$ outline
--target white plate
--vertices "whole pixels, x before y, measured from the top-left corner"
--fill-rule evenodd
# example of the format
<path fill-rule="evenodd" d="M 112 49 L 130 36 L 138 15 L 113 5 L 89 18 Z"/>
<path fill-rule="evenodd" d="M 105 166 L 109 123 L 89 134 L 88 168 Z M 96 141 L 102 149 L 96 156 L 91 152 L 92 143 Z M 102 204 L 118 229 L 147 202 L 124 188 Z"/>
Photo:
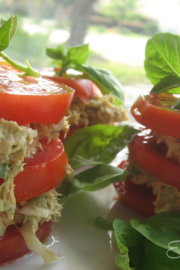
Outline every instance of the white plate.
<path fill-rule="evenodd" d="M 10 264 L 1 267 L 2 270 L 55 270 L 59 269 L 64 270 L 116 270 L 120 269 L 115 264 L 115 257 L 119 252 L 115 241 L 111 233 L 96 227 L 94 222 L 97 215 L 100 215 L 112 222 L 116 218 L 122 218 L 127 221 L 132 218 L 139 217 L 115 199 L 118 197 L 113 185 L 111 185 L 107 188 L 97 192 L 79 192 L 78 194 L 69 196 L 64 202 L 62 216 L 59 223 L 55 224 L 53 228 L 52 233 L 46 244 L 49 245 L 54 242 L 51 247 L 60 257 L 59 261 L 51 264 L 44 264 L 42 258 L 35 254 L 31 254 L 20 259 Z"/>

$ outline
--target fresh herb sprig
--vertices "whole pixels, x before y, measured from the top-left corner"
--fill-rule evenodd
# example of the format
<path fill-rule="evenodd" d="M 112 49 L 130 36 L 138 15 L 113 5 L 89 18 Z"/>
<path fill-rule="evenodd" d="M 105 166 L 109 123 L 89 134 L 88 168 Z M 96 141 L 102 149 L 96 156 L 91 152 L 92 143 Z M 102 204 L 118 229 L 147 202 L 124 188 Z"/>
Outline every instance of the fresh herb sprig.
<path fill-rule="evenodd" d="M 112 93 L 115 97 L 115 105 L 123 104 L 124 100 L 124 93 L 122 87 L 120 83 L 113 75 L 109 70 L 105 69 L 98 69 L 94 67 L 91 67 L 85 64 L 85 62 L 89 54 L 89 44 L 82 45 L 69 48 L 61 45 L 56 48 L 46 48 L 46 55 L 55 60 L 55 64 L 60 67 L 59 76 L 63 76 L 63 77 L 67 76 L 66 71 L 70 68 L 83 73 L 83 78 L 88 78 L 95 82 L 100 88 L 103 94 L 107 94 Z"/>
<path fill-rule="evenodd" d="M 40 73 L 33 69 L 29 63 L 27 59 L 25 59 L 25 61 L 26 67 L 21 65 L 13 60 L 3 52 L 9 45 L 9 44 L 11 40 L 15 34 L 18 26 L 18 17 L 16 16 L 12 16 L 7 20 L 6 20 L 2 18 L 0 20 L 0 57 L 1 57 L 6 61 L 19 70 L 24 72 L 25 73 L 20 76 L 29 76 L 40 77 Z"/>
<path fill-rule="evenodd" d="M 160 34 L 155 34 L 152 38 L 148 40 L 146 47 L 145 54 L 145 58 L 144 65 L 147 76 L 151 82 L 154 86 L 151 91 L 151 93 L 158 94 L 162 93 L 175 94 L 180 94 L 180 65 L 179 61 L 180 57 L 180 36 L 169 33 L 158 33 Z M 180 99 L 178 99 L 173 108 L 180 111 Z"/>
<path fill-rule="evenodd" d="M 116 219 L 113 223 L 114 232 L 118 247 L 120 251 L 116 258 L 116 262 L 117 266 L 124 270 L 150 270 L 154 269 L 163 270 L 176 269 L 180 269 L 180 224 L 180 211 L 171 211 L 157 214 L 145 220 L 141 221 L 136 219 L 132 219 L 129 223 L 119 219 Z"/>
<path fill-rule="evenodd" d="M 104 125 L 98 124 L 75 131 L 64 143 L 66 153 L 68 157 L 68 161 L 74 170 L 78 169 L 85 166 L 92 167 L 74 176 L 74 177 L 71 181 L 66 183 L 66 179 L 59 187 L 59 193 L 63 194 L 63 196 L 67 196 L 70 194 L 78 192 L 81 190 L 91 191 L 95 191 L 106 187 L 112 183 L 125 181 L 127 174 L 127 172 L 117 167 L 112 166 L 108 164 L 115 158 L 117 154 L 129 144 L 133 139 L 136 134 L 140 131 L 128 125 L 122 126 Z"/>

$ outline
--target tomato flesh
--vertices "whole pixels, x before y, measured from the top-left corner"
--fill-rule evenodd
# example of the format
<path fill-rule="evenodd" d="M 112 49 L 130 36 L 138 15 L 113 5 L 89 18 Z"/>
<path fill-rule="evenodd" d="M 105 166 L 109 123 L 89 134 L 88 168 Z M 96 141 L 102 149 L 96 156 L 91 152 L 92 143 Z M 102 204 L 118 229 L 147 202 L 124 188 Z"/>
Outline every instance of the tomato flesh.
<path fill-rule="evenodd" d="M 0 237 L 0 255 L 1 253 L 0 260 L 0 264 L 7 263 L 8 261 L 8 263 L 21 257 L 30 251 L 27 246 L 23 237 L 19 229 L 13 225 L 10 225 L 6 230 L 6 234 Z M 51 231 L 52 226 L 52 222 L 45 222 L 41 225 L 39 225 L 39 228 L 36 234 L 39 240 L 42 242 L 47 239 Z"/>
<path fill-rule="evenodd" d="M 165 156 L 166 152 L 166 148 L 164 144 L 156 144 L 152 138 L 152 137 L 149 130 L 145 130 L 141 133 L 139 133 L 129 145 L 129 150 L 130 156 L 135 163 L 148 172 L 159 179 L 160 180 L 178 188 L 180 188 L 180 166 L 177 160 L 172 158 L 168 158 Z"/>
<path fill-rule="evenodd" d="M 103 95 L 98 87 L 92 80 L 88 79 L 67 78 L 63 77 L 48 77 L 48 78 L 53 80 L 67 85 L 75 90 L 75 94 L 74 95 L 75 97 L 79 97 L 84 103 L 88 103 L 88 100 L 92 98 L 95 95 Z"/>
<path fill-rule="evenodd" d="M 155 201 L 155 197 L 152 193 L 151 189 L 148 188 L 144 185 L 139 185 L 132 183 L 128 176 L 124 182 L 120 182 L 114 183 L 114 185 L 119 195 L 120 200 L 129 207 L 140 214 L 141 214 L 146 217 L 149 217 L 155 214 L 154 212 L 154 208 L 153 201 Z M 128 161 L 124 161 L 117 167 L 119 167 L 125 170 L 129 162 Z"/>
<path fill-rule="evenodd" d="M 67 86 L 67 85 L 56 83 L 51 80 L 46 80 L 42 78 L 24 77 L 20 77 L 17 75 L 23 74 L 10 66 L 0 64 L 0 88 L 1 86 L 0 97 L 1 102 L 0 111 L 0 118 L 4 118 L 6 120 L 16 121 L 20 125 L 25 125 L 31 123 L 41 123 L 45 124 L 50 123 L 57 123 L 63 118 L 67 111 L 70 105 L 74 95 L 74 90 Z"/>
<path fill-rule="evenodd" d="M 24 163 L 24 170 L 17 175 L 14 180 L 15 187 L 14 191 L 17 202 L 25 201 L 38 196 L 45 192 L 49 191 L 59 185 L 64 178 L 66 174 L 66 169 L 67 159 L 62 142 L 58 139 L 59 140 L 53 140 L 49 143 L 47 143 L 47 139 L 44 139 L 40 142 L 42 143 L 43 151 L 39 150 L 37 154 L 32 158 L 25 158 Z"/>
<path fill-rule="evenodd" d="M 166 94 L 163 93 L 158 95 L 149 93 L 151 94 L 145 94 L 140 95 L 131 108 L 131 114 L 135 117 L 136 121 L 150 129 L 164 135 L 171 136 L 179 138 L 180 136 L 180 111 L 172 109 L 172 107 L 178 99 L 174 95 Z"/>

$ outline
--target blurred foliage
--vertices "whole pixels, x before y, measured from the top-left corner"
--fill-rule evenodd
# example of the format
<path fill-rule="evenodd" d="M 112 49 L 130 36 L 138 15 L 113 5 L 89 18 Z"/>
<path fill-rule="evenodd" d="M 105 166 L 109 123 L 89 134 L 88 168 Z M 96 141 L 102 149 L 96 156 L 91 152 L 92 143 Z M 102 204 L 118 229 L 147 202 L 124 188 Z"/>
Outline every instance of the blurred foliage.
<path fill-rule="evenodd" d="M 127 64 L 125 64 L 113 61 L 108 60 L 104 58 L 100 55 L 98 54 L 94 51 L 90 50 L 89 56 L 86 62 L 87 65 L 94 66 L 97 68 L 105 68 L 111 71 L 116 78 L 120 81 L 122 85 L 129 84 L 140 84 L 138 83 L 146 84 L 150 84 L 149 80 L 147 77 L 143 66 L 141 67 L 134 66 L 130 66 Z"/>
<path fill-rule="evenodd" d="M 11 42 L 10 45 L 5 51 L 10 57 L 15 59 L 20 62 L 24 62 L 24 59 L 27 58 L 31 65 L 36 68 L 40 68 L 48 66 L 50 63 L 50 61 L 46 55 L 45 50 L 45 48 L 48 42 L 49 38 L 50 32 L 46 33 L 36 32 L 33 34 L 28 33 L 27 31 L 23 29 L 23 19 L 19 19 L 19 26 L 16 33 Z"/>
<path fill-rule="evenodd" d="M 51 60 L 45 55 L 45 48 L 48 46 L 57 46 L 57 44 L 50 44 L 50 35 L 53 30 L 58 29 L 63 29 L 70 30 L 70 23 L 73 11 L 72 7 L 75 0 L 37 0 L 32 2 L 32 0 L 0 0 L 0 16 L 7 18 L 12 14 L 17 14 L 19 18 L 19 26 L 16 34 L 12 40 L 10 46 L 5 52 L 11 57 L 22 63 L 26 57 L 34 68 L 43 68 L 51 65 Z M 157 24 L 147 18 L 138 12 L 139 0 L 112 0 L 108 1 L 98 0 L 93 7 L 93 14 L 97 15 L 94 20 L 90 20 L 90 26 L 88 30 L 96 33 L 101 32 L 107 32 L 107 28 L 111 29 L 108 24 L 109 22 L 112 24 L 112 29 L 115 34 L 134 35 L 136 34 L 135 38 L 138 37 L 137 33 L 145 35 L 151 35 L 152 33 L 157 31 Z M 119 79 L 122 84 L 140 82 L 146 83 L 147 81 L 143 68 L 132 67 L 119 63 L 106 60 L 94 53 L 91 53 L 87 63 L 95 66 L 99 68 L 104 67 L 112 71 L 115 76 Z M 30 34 L 30 31 L 24 28 L 24 23 L 30 27 L 38 27 L 39 29 Z M 134 22 L 140 22 L 141 27 L 136 29 L 134 26 Z"/>

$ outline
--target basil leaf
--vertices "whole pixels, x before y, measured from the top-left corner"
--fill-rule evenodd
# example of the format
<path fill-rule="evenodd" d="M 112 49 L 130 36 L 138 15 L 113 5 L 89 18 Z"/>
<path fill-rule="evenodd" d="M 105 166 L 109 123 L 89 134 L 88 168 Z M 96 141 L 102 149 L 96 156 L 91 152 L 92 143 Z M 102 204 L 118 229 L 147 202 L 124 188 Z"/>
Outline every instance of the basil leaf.
<path fill-rule="evenodd" d="M 141 249 L 143 236 L 134 229 L 133 229 L 129 223 L 119 219 L 115 219 L 113 223 L 114 233 L 120 253 L 116 256 L 116 265 L 122 269 L 123 270 L 135 270 L 136 268 L 129 266 L 133 264 L 132 263 L 131 259 L 131 255 L 134 249 L 139 251 Z M 141 257 L 141 252 L 140 255 Z"/>
<path fill-rule="evenodd" d="M 124 101 L 124 93 L 122 87 L 120 83 L 113 75 L 110 71 L 106 71 L 105 69 L 98 69 L 94 67 L 86 66 L 88 65 L 83 64 L 81 67 L 84 73 L 85 72 L 88 76 L 88 77 L 96 83 L 100 88 L 103 94 L 107 94 L 111 93 L 115 96 L 116 100 L 116 105 L 119 105 L 123 103 Z"/>
<path fill-rule="evenodd" d="M 173 251 L 169 251 L 158 246 L 154 244 L 150 241 L 146 239 L 145 240 L 142 246 L 136 248 L 138 248 L 134 257 L 136 268 L 138 270 L 165 270 L 173 270 L 180 269 L 180 262 L 179 258 Z M 135 258 L 136 253 L 140 253 L 140 259 Z"/>
<path fill-rule="evenodd" d="M 131 220 L 131 226 L 149 240 L 156 245 L 161 247 L 165 249 L 169 249 L 169 245 L 172 241 L 176 241 L 180 239 L 180 212 L 178 211 L 170 211 L 168 212 L 163 212 L 155 215 L 147 219 L 142 221 L 135 219 Z M 175 253 L 180 254 L 180 241 L 176 243 L 176 249 L 173 250 Z"/>
<path fill-rule="evenodd" d="M 94 167 L 93 167 L 82 172 L 74 176 L 73 180 L 72 180 L 71 184 L 65 186 L 63 191 L 63 195 L 66 196 L 70 194 L 75 193 L 81 190 L 92 191 L 100 190 L 101 189 L 106 187 L 112 183 L 116 182 L 120 182 L 125 180 L 127 175 L 127 172 L 117 167 L 114 167 L 110 165 L 98 165 Z"/>
<path fill-rule="evenodd" d="M 13 21 L 12 16 L 11 18 L 4 22 L 0 28 L 0 51 L 2 51 L 6 49 L 9 45 L 10 40 L 11 36 L 10 38 L 11 27 L 13 23 Z"/>
<path fill-rule="evenodd" d="M 67 53 L 67 51 L 65 47 L 61 45 L 59 46 L 56 47 L 58 48 L 46 48 L 46 52 L 47 56 L 49 56 L 51 58 L 58 60 L 63 60 L 65 57 Z"/>
<path fill-rule="evenodd" d="M 158 94 L 166 92 L 172 94 L 180 94 L 180 78 L 173 76 L 170 75 L 170 76 L 165 77 L 161 80 L 152 88 L 151 93 Z"/>
<path fill-rule="evenodd" d="M 7 163 L 4 163 L 0 164 L 0 178 L 6 179 L 7 175 L 9 171 L 9 168 Z"/>
<path fill-rule="evenodd" d="M 17 16 L 13 16 L 11 17 L 12 21 L 12 22 L 10 30 L 10 41 L 12 39 L 16 32 L 18 25 L 18 17 Z"/>
<path fill-rule="evenodd" d="M 161 79 L 170 75 L 178 77 L 180 77 L 180 67 L 179 63 L 180 55 L 180 38 L 179 36 L 168 33 L 158 33 L 160 34 L 155 34 L 152 38 L 148 40 L 145 51 L 145 60 L 144 64 L 147 76 L 149 78 L 153 85 L 157 84 Z"/>
<path fill-rule="evenodd" d="M 66 153 L 68 157 L 70 163 L 74 169 L 76 169 L 85 165 L 92 165 L 97 163 L 95 162 L 108 164 L 115 158 L 118 152 L 119 152 L 131 142 L 135 136 L 139 131 L 131 126 L 126 125 L 122 126 L 104 125 L 99 124 L 95 125 L 81 129 L 76 130 L 72 135 L 67 138 L 64 144 Z M 73 162 L 71 162 L 73 157 Z"/>
<path fill-rule="evenodd" d="M 89 52 L 89 44 L 85 44 L 83 45 L 82 45 L 70 48 L 67 53 L 67 57 L 66 61 L 68 62 L 69 61 L 70 63 L 70 67 L 72 64 L 79 65 L 83 64 L 86 60 L 88 56 Z"/>
<path fill-rule="evenodd" d="M 100 162 L 96 161 L 83 158 L 80 156 L 76 156 L 74 157 L 73 157 L 69 159 L 68 160 L 69 163 L 74 170 L 76 170 L 81 167 L 88 166 L 94 166 L 100 164 L 102 164 L 102 162 Z"/>
<path fill-rule="evenodd" d="M 107 230 L 113 230 L 112 222 L 109 222 L 109 221 L 105 219 L 100 216 L 97 216 L 95 220 L 95 222 L 96 226 L 102 229 Z"/>

